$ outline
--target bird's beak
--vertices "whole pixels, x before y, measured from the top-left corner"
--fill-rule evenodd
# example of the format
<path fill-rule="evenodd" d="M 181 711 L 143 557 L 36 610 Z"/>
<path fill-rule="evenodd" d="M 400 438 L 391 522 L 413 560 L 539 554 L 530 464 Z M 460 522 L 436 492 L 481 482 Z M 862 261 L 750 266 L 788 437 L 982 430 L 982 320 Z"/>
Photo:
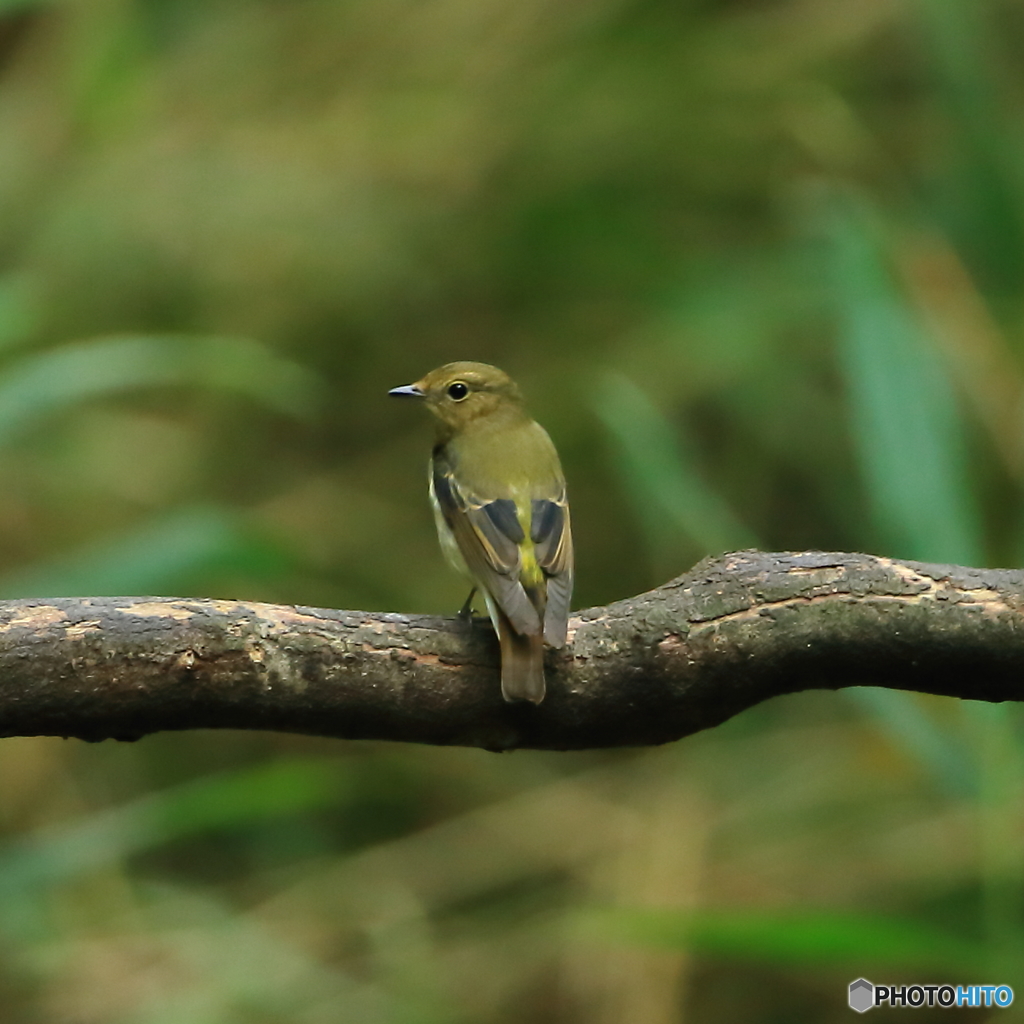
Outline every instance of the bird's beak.
<path fill-rule="evenodd" d="M 413 397 L 420 398 L 424 397 L 424 392 L 417 384 L 397 387 L 389 390 L 388 394 L 392 396 L 403 397 Z"/>

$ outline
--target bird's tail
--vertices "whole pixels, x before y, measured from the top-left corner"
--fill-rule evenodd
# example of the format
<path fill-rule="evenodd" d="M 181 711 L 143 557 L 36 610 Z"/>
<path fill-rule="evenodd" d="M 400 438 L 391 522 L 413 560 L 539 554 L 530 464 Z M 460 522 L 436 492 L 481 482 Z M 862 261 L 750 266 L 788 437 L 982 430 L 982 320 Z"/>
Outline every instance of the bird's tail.
<path fill-rule="evenodd" d="M 507 702 L 523 700 L 538 704 L 545 698 L 545 682 L 543 662 L 544 654 L 544 638 L 542 633 L 527 635 L 517 633 L 512 627 L 507 617 L 498 609 L 498 630 L 501 652 L 501 684 L 503 697 Z"/>

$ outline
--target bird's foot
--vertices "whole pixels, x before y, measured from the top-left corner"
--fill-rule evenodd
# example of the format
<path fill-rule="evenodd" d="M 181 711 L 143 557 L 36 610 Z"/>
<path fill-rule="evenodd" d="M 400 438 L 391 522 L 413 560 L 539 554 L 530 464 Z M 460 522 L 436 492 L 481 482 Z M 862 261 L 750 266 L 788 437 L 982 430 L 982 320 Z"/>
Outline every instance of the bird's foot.
<path fill-rule="evenodd" d="M 473 599 L 476 593 L 476 588 L 472 588 L 466 600 L 458 613 L 458 617 L 465 622 L 472 623 L 473 619 L 472 605 Z"/>

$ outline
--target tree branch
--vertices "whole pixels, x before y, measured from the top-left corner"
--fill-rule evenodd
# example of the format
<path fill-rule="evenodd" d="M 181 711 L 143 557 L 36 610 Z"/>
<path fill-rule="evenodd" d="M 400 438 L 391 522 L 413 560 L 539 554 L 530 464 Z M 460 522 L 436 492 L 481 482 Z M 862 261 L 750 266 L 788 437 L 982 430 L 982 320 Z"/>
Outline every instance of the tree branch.
<path fill-rule="evenodd" d="M 504 704 L 499 693 L 497 645 L 489 626 L 439 617 L 326 610 L 229 601 L 155 598 L 38 599 L 0 602 L 0 735 L 57 735 L 87 739 L 133 739 L 161 730 L 208 728 L 264 729 L 356 739 L 380 739 L 500 748 L 573 749 L 661 744 L 719 723 L 771 696 L 813 688 L 876 685 L 987 701 L 1024 700 L 1024 573 L 905 562 L 863 554 L 822 553 L 770 554 L 748 551 L 706 560 L 674 581 L 643 595 L 579 613 L 571 621 L 568 648 L 548 652 L 549 696 L 540 706 Z"/>

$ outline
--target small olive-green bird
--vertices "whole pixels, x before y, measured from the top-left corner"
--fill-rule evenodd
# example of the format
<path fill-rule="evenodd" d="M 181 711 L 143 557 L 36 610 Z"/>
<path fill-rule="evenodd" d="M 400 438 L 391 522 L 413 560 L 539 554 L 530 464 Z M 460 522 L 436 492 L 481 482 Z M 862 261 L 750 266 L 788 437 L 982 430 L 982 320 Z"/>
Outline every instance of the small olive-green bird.
<path fill-rule="evenodd" d="M 546 431 L 525 412 L 519 388 L 505 372 L 484 363 L 459 361 L 437 368 L 415 383 L 390 390 L 391 395 L 421 398 L 436 418 L 436 440 L 430 465 L 429 485 L 439 539 L 447 559 L 474 584 L 464 609 L 467 613 L 475 590 L 481 591 L 500 642 L 502 694 L 507 701 L 524 700 L 539 704 L 545 696 L 543 660 L 545 642 L 557 648 L 565 645 L 573 577 L 573 551 L 564 478 L 556 450 Z"/>

